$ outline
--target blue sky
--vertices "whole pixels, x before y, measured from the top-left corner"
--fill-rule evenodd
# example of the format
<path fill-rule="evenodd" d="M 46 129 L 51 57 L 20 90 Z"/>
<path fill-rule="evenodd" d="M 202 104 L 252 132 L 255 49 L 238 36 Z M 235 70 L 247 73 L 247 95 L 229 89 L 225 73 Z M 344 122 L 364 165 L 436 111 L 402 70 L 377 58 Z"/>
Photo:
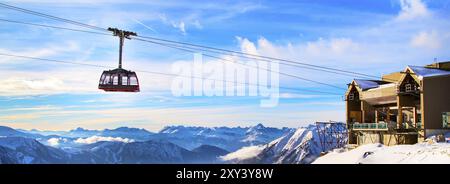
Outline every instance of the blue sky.
<path fill-rule="evenodd" d="M 450 60 L 448 44 L 450 40 L 450 0 L 434 1 L 417 0 L 337 1 L 322 0 L 314 1 L 150 1 L 82 0 L 78 1 L 34 0 L 1 1 L 2 2 L 102 27 L 116 27 L 134 31 L 138 34 L 259 54 L 375 75 L 379 75 L 401 70 L 407 65 L 423 65 L 433 62 L 434 57 L 440 60 Z M 103 69 L 81 66 L 56 64 L 30 60 L 0 57 L 0 124 L 17 128 L 35 129 L 65 130 L 81 127 L 93 129 L 113 128 L 121 126 L 140 127 L 156 131 L 167 125 L 224 126 L 246 126 L 262 123 L 268 126 L 283 127 L 300 127 L 315 121 L 344 120 L 345 107 L 341 97 L 307 92 L 280 90 L 280 104 L 272 108 L 259 107 L 260 97 L 173 97 L 170 91 L 171 77 L 139 73 L 142 92 L 135 94 L 112 94 L 97 90 L 97 81 Z M 0 53 L 7 53 L 112 66 L 116 66 L 118 48 L 117 39 L 112 37 L 33 27 L 0 22 Z M 124 67 L 129 69 L 170 72 L 171 65 L 177 61 L 192 61 L 193 54 L 131 40 L 125 43 Z M 281 66 L 281 71 L 345 87 L 353 78 L 308 70 Z M 78 27 L 1 8 L 0 18 L 73 28 Z M 279 85 L 295 88 L 306 88 L 344 94 L 342 90 L 281 76 Z"/>

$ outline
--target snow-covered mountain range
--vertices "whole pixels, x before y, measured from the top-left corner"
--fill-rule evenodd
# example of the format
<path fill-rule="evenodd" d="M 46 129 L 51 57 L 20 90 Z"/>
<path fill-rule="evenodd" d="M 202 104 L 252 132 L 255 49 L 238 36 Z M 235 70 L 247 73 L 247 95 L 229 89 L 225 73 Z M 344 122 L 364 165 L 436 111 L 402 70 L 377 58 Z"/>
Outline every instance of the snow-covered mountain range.
<path fill-rule="evenodd" d="M 80 128 L 68 131 L 61 131 L 15 130 L 5 126 L 4 129 L 8 129 L 9 134 L 3 134 L 0 131 L 0 136 L 10 136 L 12 135 L 22 137 L 34 138 L 46 145 L 57 147 L 76 147 L 80 143 L 88 144 L 100 141 L 131 142 L 139 142 L 151 140 L 158 141 L 167 141 L 189 150 L 196 148 L 203 145 L 212 145 L 228 151 L 235 151 L 245 146 L 264 144 L 269 142 L 293 130 L 288 128 L 276 128 L 266 127 L 261 124 L 249 127 L 198 127 L 174 126 L 165 127 L 157 133 L 150 132 L 144 129 L 122 127 L 114 129 L 96 130 L 91 130 Z"/>
<path fill-rule="evenodd" d="M 115 129 L 93 130 L 89 130 L 80 127 L 69 131 L 40 131 L 35 129 L 31 130 L 18 130 L 25 133 L 36 134 L 46 136 L 57 136 L 69 138 L 84 138 L 94 136 L 110 137 L 114 137 L 131 138 L 137 140 L 148 140 L 153 133 L 148 131 L 144 129 L 124 127 L 120 127 Z"/>
<path fill-rule="evenodd" d="M 222 162 L 217 158 L 242 147 L 263 144 L 267 143 L 293 130 L 285 127 L 281 129 L 266 127 L 259 124 L 251 127 L 236 127 L 232 128 L 226 127 L 196 127 L 174 126 L 167 127 L 156 133 L 142 129 L 123 127 L 115 129 L 91 130 L 80 128 L 68 131 L 15 130 L 9 127 L 0 126 L 0 163 L 7 163 L 213 163 Z"/>
<path fill-rule="evenodd" d="M 267 144 L 255 146 L 245 147 L 237 151 L 221 157 L 222 160 L 231 163 L 249 163 L 258 164 L 262 163 L 267 164 L 273 163 L 280 164 L 299 164 L 310 163 L 320 156 L 321 152 L 323 151 L 317 131 L 317 127 L 315 125 L 311 125 L 304 128 L 299 128 L 295 130 L 292 130 L 287 134 Z M 331 141 L 334 135 L 328 135 Z"/>
<path fill-rule="evenodd" d="M 26 164 L 33 163 L 38 164 L 57 163 L 66 163 L 67 157 L 66 153 L 62 150 L 44 145 L 35 140 L 30 138 L 18 137 L 0 137 L 0 163 L 15 163 Z"/>
<path fill-rule="evenodd" d="M 0 126 L 0 164 L 16 164 L 79 163 L 98 163 L 102 164 L 125 163 L 245 163 L 268 164 L 341 163 L 450 163 L 449 143 L 436 143 L 427 139 L 428 143 L 420 143 L 413 145 L 401 145 L 388 147 L 378 144 L 360 146 L 355 149 L 342 148 L 331 150 L 333 147 L 328 148 L 324 157 L 323 150 L 316 125 L 312 125 L 303 128 L 293 129 L 286 128 L 280 129 L 266 127 L 259 125 L 251 127 L 218 127 L 214 128 L 174 126 L 165 128 L 159 132 L 153 133 L 142 129 L 126 128 L 107 130 L 88 130 L 80 128 L 65 132 L 50 132 L 17 130 L 7 127 Z M 332 141 L 335 135 L 331 134 L 326 138 Z M 149 140 L 141 140 L 147 136 Z"/>
<path fill-rule="evenodd" d="M 104 141 L 91 144 L 85 145 L 75 151 L 68 151 L 44 145 L 34 139 L 19 137 L 2 137 L 0 140 L 0 163 L 7 164 L 50 164 L 73 163 L 111 164 L 130 164 L 153 163 L 216 163 L 219 156 L 227 154 L 229 152 L 213 146 L 203 146 L 191 151 L 180 147 L 170 142 L 152 141 L 126 143 L 120 142 L 108 142 Z"/>
<path fill-rule="evenodd" d="M 172 126 L 163 128 L 159 133 L 153 136 L 154 139 L 159 139 L 166 140 L 181 146 L 187 149 L 191 149 L 203 145 L 213 145 L 229 151 L 235 151 L 245 146 L 264 144 L 282 136 L 293 129 L 285 128 L 280 129 L 276 128 L 266 127 L 259 123 L 258 125 L 250 127 L 212 127 L 214 128 L 196 127 Z"/>

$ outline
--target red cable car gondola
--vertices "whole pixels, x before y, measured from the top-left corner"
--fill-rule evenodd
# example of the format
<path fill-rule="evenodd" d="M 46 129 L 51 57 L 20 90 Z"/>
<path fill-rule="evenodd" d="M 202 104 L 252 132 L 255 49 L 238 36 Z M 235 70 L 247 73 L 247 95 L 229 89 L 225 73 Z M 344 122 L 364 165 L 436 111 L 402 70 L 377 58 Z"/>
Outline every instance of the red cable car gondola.
<path fill-rule="evenodd" d="M 99 84 L 99 89 L 110 92 L 138 92 L 140 91 L 138 78 L 135 72 L 126 70 L 121 68 L 117 68 L 117 69 L 105 71 L 102 73 Z"/>
<path fill-rule="evenodd" d="M 99 85 L 99 89 L 109 92 L 139 92 L 140 90 L 138 78 L 135 72 L 123 69 L 122 68 L 122 49 L 124 41 L 124 38 L 130 39 L 129 35 L 130 36 L 137 36 L 137 34 L 132 32 L 125 31 L 119 30 L 115 28 L 108 28 L 108 30 L 113 32 L 115 37 L 116 35 L 120 38 L 119 61 L 119 68 L 112 70 L 104 70 L 100 78 Z"/>

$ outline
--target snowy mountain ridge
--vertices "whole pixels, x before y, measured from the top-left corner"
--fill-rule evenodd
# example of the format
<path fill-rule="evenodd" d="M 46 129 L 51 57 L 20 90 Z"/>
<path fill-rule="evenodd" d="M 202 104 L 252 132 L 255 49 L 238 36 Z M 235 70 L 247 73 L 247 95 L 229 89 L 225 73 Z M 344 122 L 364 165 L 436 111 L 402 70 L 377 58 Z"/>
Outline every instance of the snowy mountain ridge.
<path fill-rule="evenodd" d="M 269 164 L 273 163 L 278 164 L 301 164 L 310 163 L 318 157 L 322 151 L 322 149 L 319 136 L 317 132 L 317 128 L 314 124 L 304 128 L 300 128 L 291 131 L 287 134 L 269 143 L 268 144 L 250 147 L 245 147 L 237 151 L 221 157 L 222 160 L 229 163 L 238 163 Z"/>
<path fill-rule="evenodd" d="M 191 151 L 187 150 L 172 143 L 164 141 L 156 141 L 134 142 L 127 143 L 121 142 L 111 142 L 107 141 L 97 142 L 93 144 L 88 144 L 81 147 L 76 151 L 68 151 L 44 145 L 34 139 L 19 137 L 2 137 L 0 140 L 0 163 L 21 164 L 62 164 L 79 163 L 90 164 L 94 163 L 99 164 L 116 164 L 167 163 L 212 163 L 217 162 L 219 156 L 227 154 L 229 152 L 213 146 L 205 145 Z"/>
<path fill-rule="evenodd" d="M 265 127 L 261 124 L 249 127 L 202 127 L 176 126 L 166 127 L 158 133 L 153 133 L 143 129 L 123 127 L 114 129 L 94 130 L 79 128 L 68 131 L 61 131 L 17 130 L 7 127 L 0 127 L 0 143 L 1 149 L 0 156 L 5 162 L 24 163 L 214 163 L 221 162 L 218 157 L 229 153 L 228 149 L 233 151 L 245 146 L 263 144 L 279 137 L 291 130 L 287 128 L 282 129 Z"/>
<path fill-rule="evenodd" d="M 257 125 L 249 127 L 197 127 L 175 126 L 168 126 L 162 129 L 161 131 L 154 135 L 154 138 L 166 140 L 179 145 L 187 149 L 192 149 L 203 144 L 212 145 L 216 146 L 229 151 L 235 151 L 245 146 L 258 145 L 267 143 L 282 136 L 293 129 L 287 128 L 278 128 L 266 127 L 261 124 L 257 124 Z"/>

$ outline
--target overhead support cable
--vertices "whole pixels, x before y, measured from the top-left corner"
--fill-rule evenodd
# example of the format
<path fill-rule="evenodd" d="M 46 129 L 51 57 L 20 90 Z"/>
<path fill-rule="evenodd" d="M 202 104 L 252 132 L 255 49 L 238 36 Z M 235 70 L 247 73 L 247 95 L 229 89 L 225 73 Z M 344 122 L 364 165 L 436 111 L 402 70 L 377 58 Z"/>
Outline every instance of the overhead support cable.
<path fill-rule="evenodd" d="M 66 28 L 56 26 L 52 26 L 40 24 L 29 23 L 20 21 L 16 21 L 3 19 L 0 18 L 0 21 L 29 25 L 43 27 L 51 28 L 68 30 L 72 31 L 83 32 L 102 35 L 113 36 L 112 34 L 103 33 L 99 32 L 87 31 L 78 29 Z M 196 48 L 192 48 L 184 46 L 170 44 L 152 41 L 138 38 L 134 38 L 135 40 L 147 42 L 163 46 L 193 53 L 199 52 L 197 51 L 199 50 L 193 50 Z M 334 85 L 321 82 L 302 77 L 296 75 L 290 74 L 283 72 L 278 72 L 279 74 L 293 78 L 315 83 L 335 88 L 340 89 L 346 89 L 341 87 Z M 220 61 L 224 61 L 231 62 L 246 66 L 250 66 L 248 64 L 244 64 L 239 62 L 234 62 L 233 60 L 229 60 L 221 57 L 215 56 L 208 54 L 203 54 L 204 56 L 212 58 L 219 59 Z M 269 72 L 273 72 L 273 71 L 267 68 L 262 68 L 265 70 Z M 199 51 L 203 51 L 205 50 L 201 50 Z"/>
<path fill-rule="evenodd" d="M 4 19 L 0 18 L 0 21 L 12 23 L 26 25 L 35 26 L 39 27 L 48 28 L 64 30 L 79 32 L 94 34 L 100 35 L 113 36 L 111 33 L 107 33 L 91 31 L 84 30 L 71 28 L 68 28 L 56 26 L 41 24 L 31 23 L 27 22 L 12 20 Z"/>
<path fill-rule="evenodd" d="M 47 14 L 30 10 L 23 8 L 22 8 L 15 6 L 9 5 L 4 3 L 0 3 L 0 7 L 3 7 L 9 9 L 18 11 L 29 14 L 42 17 L 51 19 L 75 25 L 84 27 L 101 31 L 107 31 L 107 29 L 96 26 L 91 25 L 75 21 Z"/>
<path fill-rule="evenodd" d="M 260 68 L 262 69 L 272 73 L 275 72 L 280 74 L 281 75 L 287 76 L 293 78 L 318 84 L 322 85 L 339 89 L 346 90 L 346 88 L 343 88 L 335 85 L 317 81 L 303 77 L 283 72 L 275 71 L 271 70 L 268 68 Z M 134 38 L 135 40 L 147 42 L 172 48 L 192 53 L 198 52 L 194 50 L 192 50 L 188 49 L 190 48 L 185 48 L 173 45 L 156 42 L 153 42 L 153 41 L 136 38 Z M 204 56 L 220 60 L 220 61 L 224 61 L 238 64 L 250 67 L 255 67 L 244 63 L 236 62 L 233 60 L 226 59 L 221 57 L 211 55 L 202 53 Z"/>
<path fill-rule="evenodd" d="M 112 69 L 116 67 L 114 67 L 102 65 L 92 64 L 87 63 L 75 62 L 59 60 L 42 58 L 19 55 L 4 53 L 0 53 L 1 56 L 11 57 L 18 58 L 35 60 L 47 62 L 76 65 L 92 67 L 101 68 L 110 68 Z M 242 82 L 234 81 L 230 81 L 219 79 L 214 79 L 206 78 L 195 76 L 190 76 L 174 74 L 167 73 L 154 71 L 142 70 L 135 70 L 136 72 L 149 73 L 147 74 L 161 75 L 175 77 L 179 77 L 205 80 L 216 81 L 227 83 L 255 86 L 261 87 L 269 87 L 267 86 L 262 86 L 264 85 Z M 331 95 L 341 96 L 343 94 L 325 91 L 315 90 L 300 88 L 296 88 L 277 86 L 270 86 L 273 87 L 279 87 L 279 89 L 282 89 L 294 91 L 308 92 L 324 94 Z"/>
<path fill-rule="evenodd" d="M 174 44 L 180 44 L 209 50 L 230 53 L 239 55 L 241 57 L 245 57 L 255 59 L 259 59 L 259 61 L 264 61 L 262 60 L 269 61 L 276 60 L 293 67 L 297 67 L 319 71 L 328 71 L 329 73 L 333 73 L 342 75 L 346 75 L 351 74 L 355 76 L 367 78 L 374 78 L 378 80 L 379 76 L 376 76 L 357 72 L 346 70 L 339 69 L 323 66 L 317 65 L 301 62 L 290 60 L 260 55 L 247 53 L 225 49 L 189 43 L 176 41 L 165 39 L 147 36 L 137 36 L 138 38 L 155 40 L 160 41 L 166 42 Z M 55 16 L 18 7 L 10 5 L 4 3 L 0 3 L 0 7 L 2 7 L 30 14 L 47 18 L 68 23 L 75 25 L 81 26 L 87 28 L 103 31 L 108 31 L 107 29 L 96 26 L 91 25 Z"/>

